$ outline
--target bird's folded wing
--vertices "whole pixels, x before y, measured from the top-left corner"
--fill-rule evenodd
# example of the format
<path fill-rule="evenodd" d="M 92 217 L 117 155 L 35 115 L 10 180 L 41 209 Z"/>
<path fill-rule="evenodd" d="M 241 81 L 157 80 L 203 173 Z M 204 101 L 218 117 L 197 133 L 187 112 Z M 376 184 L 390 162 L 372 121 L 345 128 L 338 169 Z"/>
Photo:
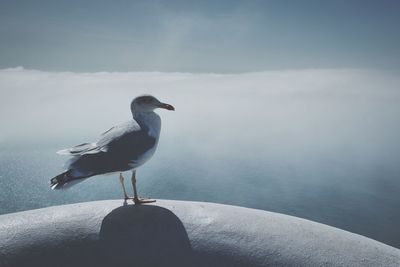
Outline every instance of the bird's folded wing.
<path fill-rule="evenodd" d="M 127 122 L 113 127 L 101 134 L 101 138 L 97 142 L 93 143 L 84 143 L 71 148 L 61 150 L 56 152 L 59 154 L 64 155 L 74 155 L 95 154 L 101 152 L 107 152 L 109 145 L 113 142 L 130 133 L 134 132 L 138 132 L 142 129 L 137 122 L 133 120 Z"/>
<path fill-rule="evenodd" d="M 57 154 L 64 155 L 78 155 L 85 154 L 91 151 L 95 151 L 97 147 L 97 144 L 95 143 L 84 143 L 74 147 L 57 151 Z"/>

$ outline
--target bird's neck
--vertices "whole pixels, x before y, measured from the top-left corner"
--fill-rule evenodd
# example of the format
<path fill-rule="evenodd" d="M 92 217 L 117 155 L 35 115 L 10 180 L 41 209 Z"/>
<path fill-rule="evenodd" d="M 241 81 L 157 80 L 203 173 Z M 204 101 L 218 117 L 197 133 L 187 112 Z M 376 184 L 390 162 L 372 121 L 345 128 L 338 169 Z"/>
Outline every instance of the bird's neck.
<path fill-rule="evenodd" d="M 154 111 L 136 111 L 132 112 L 132 115 L 135 120 L 139 122 L 140 121 L 146 121 L 151 118 L 155 117 L 159 117 L 158 116 Z"/>
<path fill-rule="evenodd" d="M 154 137 L 158 137 L 159 135 L 161 125 L 161 121 L 159 116 L 153 111 L 142 111 L 138 112 L 134 112 L 132 113 L 133 117 L 140 126 L 145 128 L 148 129 L 149 134 L 153 136 Z"/>

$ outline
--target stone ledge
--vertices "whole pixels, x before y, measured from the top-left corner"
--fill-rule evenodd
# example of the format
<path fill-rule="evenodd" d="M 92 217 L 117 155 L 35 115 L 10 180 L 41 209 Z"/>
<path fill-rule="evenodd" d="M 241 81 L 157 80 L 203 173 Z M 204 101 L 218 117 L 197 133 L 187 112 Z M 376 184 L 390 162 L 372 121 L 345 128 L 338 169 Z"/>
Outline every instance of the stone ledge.
<path fill-rule="evenodd" d="M 299 218 L 265 211 L 211 203 L 162 200 L 157 200 L 156 204 L 137 206 L 132 204 L 124 205 L 122 200 L 108 200 L 59 206 L 4 215 L 0 215 L 0 266 L 182 266 L 387 266 L 400 266 L 400 250 L 371 239 L 336 228 Z"/>

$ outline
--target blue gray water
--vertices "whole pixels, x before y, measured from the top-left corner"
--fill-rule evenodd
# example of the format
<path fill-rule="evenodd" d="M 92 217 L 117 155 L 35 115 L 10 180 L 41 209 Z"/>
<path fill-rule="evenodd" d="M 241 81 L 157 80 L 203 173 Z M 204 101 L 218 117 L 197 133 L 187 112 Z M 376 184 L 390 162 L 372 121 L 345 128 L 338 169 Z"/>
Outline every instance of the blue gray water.
<path fill-rule="evenodd" d="M 88 141 L 94 141 L 99 133 L 116 123 L 129 119 L 129 104 L 131 97 L 143 92 L 126 87 L 146 84 L 148 91 L 177 107 L 175 112 L 159 111 L 164 123 L 158 150 L 150 162 L 138 170 L 138 192 L 145 197 L 216 202 L 279 212 L 313 220 L 364 235 L 400 248 L 400 209 L 400 114 L 398 84 L 397 78 L 374 73 L 339 73 L 301 72 L 297 73 L 270 73 L 236 76 L 165 74 L 143 74 L 130 77 L 111 75 L 113 85 L 123 89 L 111 90 L 111 82 L 100 74 L 75 77 L 79 74 L 13 74 L 17 77 L 1 76 L 2 87 L 11 89 L 1 93 L 8 98 L 0 101 L 3 130 L 0 137 L 0 214 L 62 204 L 96 200 L 122 198 L 122 193 L 117 176 L 97 176 L 64 191 L 52 191 L 49 187 L 49 179 L 63 170 L 64 157 L 54 154 L 57 150 Z M 62 88 L 80 85 L 80 90 L 63 92 L 64 89 L 36 91 L 28 97 L 18 98 L 28 93 L 24 88 L 32 86 L 54 87 L 60 79 L 69 82 L 68 86 L 60 82 Z M 276 90 L 271 90 L 272 85 L 266 82 L 272 80 Z"/>

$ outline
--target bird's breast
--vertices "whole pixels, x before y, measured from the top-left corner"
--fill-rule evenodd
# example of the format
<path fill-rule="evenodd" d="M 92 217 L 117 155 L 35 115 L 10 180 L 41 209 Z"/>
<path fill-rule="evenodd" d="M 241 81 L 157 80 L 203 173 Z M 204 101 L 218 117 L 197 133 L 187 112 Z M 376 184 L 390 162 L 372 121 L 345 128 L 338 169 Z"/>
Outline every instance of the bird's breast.
<path fill-rule="evenodd" d="M 153 144 L 155 145 L 150 149 L 148 150 L 138 157 L 134 159 L 133 159 L 129 162 L 129 166 L 133 169 L 138 167 L 142 165 L 146 162 L 154 155 L 156 148 L 157 144 Z"/>
<path fill-rule="evenodd" d="M 160 133 L 161 125 L 161 121 L 159 116 L 156 113 L 152 112 L 150 113 L 142 114 L 136 118 L 137 121 L 140 125 L 147 136 L 149 141 L 147 149 L 145 149 L 141 155 L 133 159 L 129 163 L 130 168 L 136 168 L 141 165 L 148 161 L 154 154 L 156 150 L 158 143 Z"/>

